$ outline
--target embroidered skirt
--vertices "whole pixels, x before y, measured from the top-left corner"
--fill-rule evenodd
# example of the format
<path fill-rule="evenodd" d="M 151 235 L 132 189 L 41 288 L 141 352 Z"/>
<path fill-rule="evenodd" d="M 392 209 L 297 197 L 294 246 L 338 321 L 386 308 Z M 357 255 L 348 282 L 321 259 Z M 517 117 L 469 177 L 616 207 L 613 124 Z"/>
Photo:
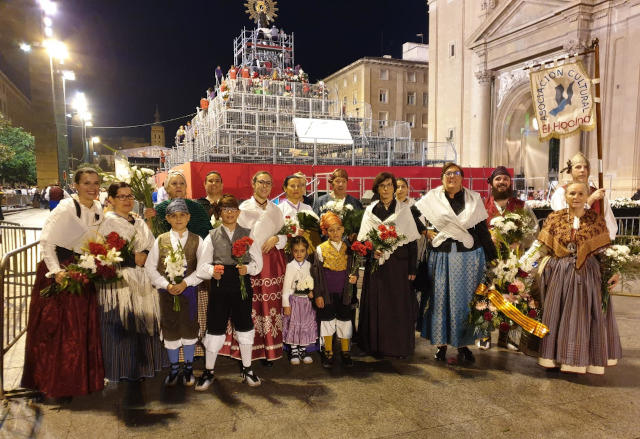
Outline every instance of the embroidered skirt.
<path fill-rule="evenodd" d="M 613 312 L 613 302 L 609 302 L 607 313 L 603 313 L 601 301 L 601 277 L 599 264 L 595 256 L 589 256 L 581 268 L 576 270 L 574 257 L 557 258 L 552 257 L 546 265 L 541 278 L 541 291 L 544 302 L 543 323 L 547 325 L 550 331 L 542 340 L 539 364 L 545 367 L 559 367 L 566 372 L 603 374 L 605 366 L 615 365 L 621 357 L 621 347 L 617 324 Z"/>

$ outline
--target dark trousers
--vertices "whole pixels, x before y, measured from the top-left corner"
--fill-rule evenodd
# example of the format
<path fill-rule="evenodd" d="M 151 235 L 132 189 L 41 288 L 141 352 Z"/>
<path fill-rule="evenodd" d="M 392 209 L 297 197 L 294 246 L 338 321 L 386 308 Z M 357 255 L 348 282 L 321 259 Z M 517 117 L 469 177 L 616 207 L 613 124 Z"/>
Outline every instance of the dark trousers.
<path fill-rule="evenodd" d="M 332 293 L 325 302 L 324 308 L 318 308 L 316 313 L 317 317 L 320 321 L 330 321 L 336 319 L 342 321 L 350 321 L 352 312 L 350 304 L 348 305 L 343 304 L 342 293 Z"/>
<path fill-rule="evenodd" d="M 210 284 L 208 308 L 207 313 L 207 333 L 214 335 L 222 335 L 226 333 L 228 319 L 230 319 L 236 331 L 241 332 L 249 331 L 254 328 L 252 317 L 252 292 L 249 274 L 245 275 L 242 279 L 245 284 L 247 292 L 247 298 L 243 300 L 241 296 L 240 285 L 241 279 L 235 266 L 231 265 L 224 265 L 224 273 L 219 281 L 212 279 Z"/>

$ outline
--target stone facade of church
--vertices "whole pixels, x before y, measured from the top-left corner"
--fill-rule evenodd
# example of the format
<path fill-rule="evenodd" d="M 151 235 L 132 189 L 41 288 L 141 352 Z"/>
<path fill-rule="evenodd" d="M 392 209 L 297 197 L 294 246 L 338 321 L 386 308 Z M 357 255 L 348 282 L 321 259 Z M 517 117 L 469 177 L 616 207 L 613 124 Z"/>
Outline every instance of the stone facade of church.
<path fill-rule="evenodd" d="M 610 185 L 614 196 L 628 196 L 640 186 L 640 53 L 637 46 L 640 36 L 640 0 L 429 0 L 429 34 L 430 58 L 429 81 L 429 141 L 444 141 L 451 138 L 458 149 L 460 164 L 474 166 L 506 165 L 531 179 L 527 184 L 540 187 L 544 177 L 553 176 L 575 152 L 582 150 L 591 160 L 593 179 L 597 174 L 597 151 L 595 131 L 558 140 L 539 142 L 530 89 L 527 67 L 541 63 L 562 63 L 565 57 L 585 50 L 595 37 L 599 39 L 602 107 L 603 161 L 606 188 Z M 582 62 L 592 75 L 594 67 L 593 54 L 582 57 Z"/>

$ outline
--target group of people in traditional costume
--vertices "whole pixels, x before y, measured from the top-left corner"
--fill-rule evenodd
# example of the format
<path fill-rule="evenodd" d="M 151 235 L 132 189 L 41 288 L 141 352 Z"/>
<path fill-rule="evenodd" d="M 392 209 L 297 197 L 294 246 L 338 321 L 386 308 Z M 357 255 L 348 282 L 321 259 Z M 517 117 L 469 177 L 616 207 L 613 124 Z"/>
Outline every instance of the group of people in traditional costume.
<path fill-rule="evenodd" d="M 471 300 L 486 271 L 498 257 L 491 231 L 490 219 L 527 206 L 514 197 L 509 170 L 498 166 L 489 177 L 490 195 L 483 200 L 478 193 L 463 186 L 464 168 L 451 162 L 441 168 L 441 184 L 416 201 L 409 197 L 409 182 L 388 172 L 379 173 L 373 183 L 374 200 L 365 208 L 359 232 L 347 235 L 340 216 L 326 207 L 331 201 L 362 210 L 360 201 L 347 193 L 348 175 L 344 169 L 336 169 L 330 176 L 331 191 L 305 204 L 306 178 L 299 173 L 285 178 L 282 186 L 285 196 L 277 205 L 270 200 L 274 182 L 270 172 L 260 170 L 251 179 L 253 195 L 243 202 L 223 191 L 223 176 L 214 170 L 205 176 L 206 196 L 196 201 L 187 199 L 187 182 L 182 172 L 170 171 L 163 185 L 170 199 L 144 211 L 144 219 L 132 213 L 134 197 L 128 183 L 115 182 L 108 189 L 109 210 L 105 213 L 97 200 L 101 182 L 97 172 L 87 167 L 75 172 L 76 196 L 63 200 L 46 221 L 41 238 L 43 260 L 39 265 L 30 305 L 23 385 L 52 398 L 69 397 L 99 391 L 107 381 L 139 381 L 169 366 L 164 385 L 195 386 L 196 391 L 210 388 L 218 355 L 225 355 L 242 361 L 242 380 L 252 387 L 262 382 L 252 367 L 254 359 L 269 367 L 286 352 L 292 365 L 313 363 L 313 351 L 319 349 L 322 367 L 331 368 L 335 360 L 334 347 L 338 344 L 342 366 L 353 367 L 352 344 L 355 340 L 360 351 L 378 357 L 406 358 L 414 353 L 416 330 L 435 347 L 435 360 L 469 364 L 476 360 L 469 346 L 491 347 L 490 334 L 477 339 L 467 322 Z M 575 156 L 567 168 L 574 181 L 557 190 L 552 201 L 554 208 L 535 241 L 519 243 L 526 256 L 541 251 L 549 256 L 539 268 L 543 321 L 550 331 L 541 343 L 539 363 L 545 367 L 560 367 L 563 371 L 601 373 L 622 356 L 612 304 L 602 312 L 598 255 L 616 235 L 615 221 L 607 202 L 602 216 L 596 203 L 605 193 L 588 187 L 589 164 L 584 156 Z M 85 241 L 97 234 L 105 236 L 112 232 L 133 243 L 133 251 L 120 265 L 121 280 L 113 284 L 85 283 L 81 295 L 65 290 L 66 266 L 82 253 Z M 354 266 L 352 242 L 366 241 L 372 232 L 391 225 L 401 238 L 384 251 L 374 248 L 362 267 Z M 178 252 L 184 256 L 184 270 L 179 278 L 167 276 L 170 256 Z M 316 217 L 321 231 L 312 237 L 297 219 L 300 212 Z M 499 335 L 498 345 L 517 350 L 517 332 Z M 165 232 L 154 238 L 146 221 L 155 216 Z M 204 355 L 205 368 L 199 376 L 194 375 L 193 358 Z M 60 291 L 51 297 L 41 297 L 40 291 L 56 282 Z M 239 240 L 247 244 L 246 254 L 239 260 L 233 248 Z M 286 224 L 298 225 L 292 237 L 282 233 Z M 447 346 L 457 348 L 457 355 L 447 358 Z M 356 286 L 362 276 L 360 296 Z M 421 291 L 420 305 L 415 290 Z"/>

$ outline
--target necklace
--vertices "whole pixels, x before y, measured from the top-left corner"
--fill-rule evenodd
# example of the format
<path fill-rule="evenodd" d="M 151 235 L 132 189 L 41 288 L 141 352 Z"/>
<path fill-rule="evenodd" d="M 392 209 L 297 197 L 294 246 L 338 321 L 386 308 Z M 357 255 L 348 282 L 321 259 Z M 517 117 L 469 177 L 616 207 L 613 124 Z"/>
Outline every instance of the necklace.
<path fill-rule="evenodd" d="M 254 199 L 260 208 L 261 207 L 263 209 L 265 208 L 268 200 L 266 199 L 262 202 L 260 202 L 254 195 Z"/>

